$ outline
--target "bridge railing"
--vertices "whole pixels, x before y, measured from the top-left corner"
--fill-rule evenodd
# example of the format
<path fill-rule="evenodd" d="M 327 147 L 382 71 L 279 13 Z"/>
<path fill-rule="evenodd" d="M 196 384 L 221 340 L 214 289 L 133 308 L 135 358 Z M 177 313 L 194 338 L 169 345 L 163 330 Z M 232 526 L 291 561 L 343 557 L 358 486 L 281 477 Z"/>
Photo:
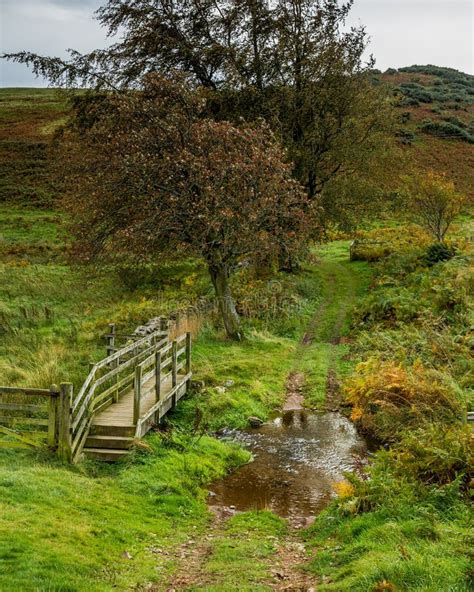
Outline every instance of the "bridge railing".
<path fill-rule="evenodd" d="M 98 362 L 92 365 L 87 377 L 76 397 L 71 396 L 70 423 L 70 432 L 69 441 L 65 446 L 70 449 L 69 456 L 71 461 L 76 461 L 80 454 L 87 438 L 94 415 L 113 403 L 118 401 L 122 395 L 131 390 L 133 386 L 134 376 L 136 366 L 149 356 L 168 344 L 168 336 L 166 331 L 156 331 L 117 350 Z"/>
<path fill-rule="evenodd" d="M 191 333 L 187 332 L 153 353 L 135 367 L 133 421 L 136 426 L 136 437 L 141 437 L 147 430 L 148 424 L 155 423 L 172 407 L 176 405 L 177 400 L 186 392 L 186 388 L 191 379 Z"/>

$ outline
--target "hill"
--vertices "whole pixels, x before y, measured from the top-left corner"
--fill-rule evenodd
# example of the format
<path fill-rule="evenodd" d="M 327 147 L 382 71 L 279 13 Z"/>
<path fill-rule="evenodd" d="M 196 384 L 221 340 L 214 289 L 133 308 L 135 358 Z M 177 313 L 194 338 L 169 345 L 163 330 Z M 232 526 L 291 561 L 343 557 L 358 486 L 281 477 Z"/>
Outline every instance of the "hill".
<path fill-rule="evenodd" d="M 322 591 L 413 590 L 471 591 L 468 491 L 468 468 L 472 462 L 471 431 L 465 420 L 472 390 L 469 279 L 469 238 L 472 234 L 472 219 L 462 215 L 449 234 L 458 250 L 439 254 L 421 228 L 394 220 L 375 222 L 370 230 L 357 232 L 358 247 L 349 261 L 349 237 L 316 248 L 298 274 L 258 275 L 244 265 L 235 275 L 233 287 L 248 339 L 238 343 L 226 340 L 214 315 L 197 306 L 213 297 L 210 282 L 198 260 L 186 260 L 142 269 L 69 266 L 69 242 L 64 213 L 57 211 L 57 193 L 49 166 L 48 143 L 54 130 L 67 114 L 64 94 L 44 89 L 4 89 L 0 91 L 1 212 L 0 217 L 0 384 L 42 386 L 70 379 L 78 390 L 92 362 L 103 358 L 109 321 L 115 323 L 119 333 L 127 333 L 151 317 L 195 309 L 193 351 L 194 393 L 180 404 L 164 430 L 157 430 L 137 445 L 127 461 L 111 467 L 90 460 L 69 467 L 43 451 L 0 450 L 0 531 L 0 590 L 208 590 L 223 591 L 306 589 L 313 583 Z M 303 395 L 309 410 L 342 409 L 371 439 L 374 449 L 365 478 L 333 484 L 338 496 L 310 527 L 299 530 L 269 511 L 222 512 L 213 519 L 205 500 L 216 495 L 212 483 L 248 460 L 249 454 L 212 436 L 246 427 L 249 417 L 270 418 L 294 395 Z M 472 107 L 470 90 L 454 92 L 464 75 L 453 74 L 454 81 L 435 83 L 442 76 L 405 69 L 377 76 L 379 83 L 390 84 L 399 98 L 399 140 L 420 166 L 446 171 L 466 193 L 472 188 Z M 435 135 L 423 122 L 427 112 L 439 126 L 454 113 L 461 123 L 450 123 L 466 133 Z M 430 89 L 440 87 L 450 100 L 419 101 L 408 84 Z M 287 501 L 290 481 L 271 480 L 271 493 Z M 336 448 L 343 432 L 343 424 L 333 436 Z M 301 425 L 308 423 L 306 410 L 301 410 Z"/>
<path fill-rule="evenodd" d="M 376 81 L 390 85 L 398 99 L 399 121 L 398 136 L 419 167 L 423 169 L 432 169 L 444 173 L 455 182 L 459 190 L 473 198 L 474 192 L 474 76 L 451 69 L 429 65 L 425 66 L 415 65 L 398 69 L 389 69 L 385 73 L 376 75 Z"/>
<path fill-rule="evenodd" d="M 416 65 L 397 69 L 389 69 L 384 73 L 376 72 L 374 78 L 375 82 L 389 85 L 398 99 L 399 125 L 396 133 L 404 148 L 420 168 L 445 172 L 456 184 L 459 190 L 474 199 L 474 76 L 451 69 L 429 65 L 421 66 Z M 53 181 L 48 173 L 48 143 L 55 128 L 66 117 L 67 107 L 65 94 L 53 89 L 18 88 L 14 89 L 0 89 L 0 202 L 31 207 L 50 207 L 54 204 L 55 190 Z"/>

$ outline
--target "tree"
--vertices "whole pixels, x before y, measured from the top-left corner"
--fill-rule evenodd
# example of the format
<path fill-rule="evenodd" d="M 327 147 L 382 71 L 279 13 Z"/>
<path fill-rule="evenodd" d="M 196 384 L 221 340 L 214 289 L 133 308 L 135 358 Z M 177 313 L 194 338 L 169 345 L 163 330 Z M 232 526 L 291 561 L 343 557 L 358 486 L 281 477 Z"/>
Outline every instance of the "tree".
<path fill-rule="evenodd" d="M 207 265 L 227 334 L 234 339 L 240 339 L 242 334 L 228 280 L 240 260 L 272 256 L 283 248 L 290 254 L 297 252 L 305 243 L 309 223 L 304 191 L 291 177 L 290 167 L 284 160 L 284 153 L 265 124 L 245 125 L 238 129 L 227 122 L 218 122 L 202 117 L 203 101 L 199 94 L 192 91 L 185 80 L 172 81 L 151 74 L 145 78 L 143 90 L 118 93 L 104 93 L 77 101 L 76 114 L 61 140 L 62 164 L 68 170 L 66 202 L 76 221 L 75 233 L 78 240 L 78 250 L 85 260 L 98 259 L 114 261 L 132 257 L 142 262 L 185 255 L 202 257 Z"/>
<path fill-rule="evenodd" d="M 445 175 L 439 174 L 433 171 L 429 171 L 425 173 L 417 173 L 404 179 L 406 191 L 406 204 L 409 214 L 439 242 L 443 242 L 446 234 L 455 218 L 459 213 L 464 201 L 463 196 L 455 190 L 454 183 L 446 179 Z"/>
<path fill-rule="evenodd" d="M 26 52 L 10 54 L 7 58 L 31 65 L 36 73 L 47 76 L 53 84 L 74 86 L 80 83 L 98 88 L 140 88 L 146 75 L 157 72 L 167 76 L 179 71 L 186 73 L 194 84 L 207 90 L 207 115 L 216 120 L 238 122 L 265 119 L 286 148 L 293 163 L 293 174 L 306 188 L 309 198 L 326 205 L 329 201 L 321 197 L 329 183 L 340 176 L 364 183 L 375 176 L 370 166 L 360 167 L 360 163 L 370 164 L 375 156 L 374 143 L 391 130 L 391 114 L 386 94 L 371 83 L 373 60 L 364 63 L 363 56 L 368 38 L 363 27 L 344 28 L 345 22 L 352 6 L 352 0 L 339 3 L 335 0 L 282 0 L 272 3 L 259 0 L 119 0 L 108 0 L 97 12 L 97 18 L 111 37 L 120 34 L 120 40 L 109 47 L 83 55 L 73 51 L 69 61 L 42 57 Z M 328 210 L 328 217 L 335 216 L 342 208 L 335 207 Z M 352 207 L 354 215 L 361 210 L 357 202 Z M 331 191 L 330 201 L 337 199 L 337 192 Z"/>

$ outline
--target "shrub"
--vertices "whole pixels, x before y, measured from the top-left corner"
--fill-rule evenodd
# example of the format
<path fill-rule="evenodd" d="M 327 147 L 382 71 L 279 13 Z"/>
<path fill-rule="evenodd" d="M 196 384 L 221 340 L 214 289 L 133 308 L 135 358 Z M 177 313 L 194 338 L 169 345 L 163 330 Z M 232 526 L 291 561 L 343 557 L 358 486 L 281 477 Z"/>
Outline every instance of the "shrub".
<path fill-rule="evenodd" d="M 369 231 L 357 233 L 356 238 L 351 246 L 351 260 L 370 261 L 377 261 L 383 259 L 395 253 L 399 254 L 413 251 L 413 245 L 414 243 L 421 247 L 429 244 L 429 237 L 425 231 L 417 225 L 408 225 L 403 227 L 379 228 Z"/>
<path fill-rule="evenodd" d="M 458 127 L 464 129 L 468 127 L 467 124 L 466 124 L 457 117 L 455 116 L 444 116 L 446 117 L 442 117 L 442 120 Z"/>
<path fill-rule="evenodd" d="M 399 440 L 403 432 L 412 429 L 418 428 L 433 420 L 445 424 L 455 423 L 465 416 L 466 411 L 459 393 L 448 379 L 436 371 L 426 368 L 419 362 L 408 368 L 392 362 L 383 362 L 377 359 L 372 359 L 358 365 L 355 374 L 346 384 L 345 391 L 348 400 L 353 406 L 351 417 L 364 431 L 382 442 L 395 442 Z"/>
<path fill-rule="evenodd" d="M 404 177 L 405 193 L 404 207 L 413 221 L 418 223 L 438 241 L 442 242 L 456 217 L 459 213 L 464 202 L 464 196 L 456 191 L 454 183 L 441 174 L 431 171 L 423 172 Z"/>
<path fill-rule="evenodd" d="M 374 262 L 388 256 L 392 252 L 389 245 L 374 241 L 366 240 L 356 240 L 351 244 L 350 251 L 350 261 L 363 261 Z"/>
<path fill-rule="evenodd" d="M 461 140 L 470 143 L 474 143 L 474 138 L 464 129 L 448 122 L 435 122 L 429 119 L 423 121 L 420 127 L 420 130 L 425 133 L 438 137 L 449 139 Z"/>
<path fill-rule="evenodd" d="M 428 247 L 426 253 L 425 258 L 427 265 L 431 266 L 439 262 L 449 260 L 454 257 L 456 253 L 456 249 L 452 246 L 442 242 L 436 242 Z"/>
<path fill-rule="evenodd" d="M 402 144 L 409 145 L 416 139 L 416 137 L 415 133 L 411 130 L 400 128 L 395 133 L 395 134 L 400 140 Z"/>
<path fill-rule="evenodd" d="M 400 92 L 406 96 L 410 98 L 418 101 L 424 103 L 430 103 L 434 101 L 434 97 L 430 90 L 425 87 L 415 83 L 404 83 L 398 87 Z"/>
<path fill-rule="evenodd" d="M 379 322 L 392 326 L 401 322 L 405 323 L 417 319 L 421 314 L 426 305 L 415 293 L 409 290 L 392 287 L 381 291 L 377 291 L 369 295 L 358 309 L 354 312 L 354 324 L 361 325 L 373 324 Z"/>
<path fill-rule="evenodd" d="M 473 435 L 469 426 L 460 424 L 448 426 L 437 423 L 430 423 L 422 428 L 412 431 L 407 431 L 403 436 L 400 442 L 395 445 L 391 451 L 397 472 L 409 477 L 412 477 L 427 484 L 435 483 L 444 485 L 459 479 L 466 484 L 470 469 L 474 464 L 474 458 Z"/>

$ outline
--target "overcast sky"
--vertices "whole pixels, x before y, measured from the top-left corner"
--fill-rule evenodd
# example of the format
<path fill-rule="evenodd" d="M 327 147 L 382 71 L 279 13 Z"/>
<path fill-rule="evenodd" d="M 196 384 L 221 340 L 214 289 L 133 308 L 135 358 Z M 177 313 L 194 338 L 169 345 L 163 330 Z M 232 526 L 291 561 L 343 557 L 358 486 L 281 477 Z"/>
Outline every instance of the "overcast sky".
<path fill-rule="evenodd" d="M 378 68 L 398 67 L 415 64 L 431 64 L 456 68 L 474 74 L 473 0 L 355 0 L 350 24 L 364 23 L 371 38 L 370 51 L 376 58 Z M 105 46 L 107 42 L 104 32 L 93 18 L 93 12 L 105 0 L 0 0 L 1 20 L 1 52 L 13 52 L 23 49 L 46 55 L 64 57 L 66 48 L 73 48 L 83 52 Z M 45 81 L 36 79 L 24 65 L 6 64 L 0 60 L 0 86 L 45 86 Z"/>

